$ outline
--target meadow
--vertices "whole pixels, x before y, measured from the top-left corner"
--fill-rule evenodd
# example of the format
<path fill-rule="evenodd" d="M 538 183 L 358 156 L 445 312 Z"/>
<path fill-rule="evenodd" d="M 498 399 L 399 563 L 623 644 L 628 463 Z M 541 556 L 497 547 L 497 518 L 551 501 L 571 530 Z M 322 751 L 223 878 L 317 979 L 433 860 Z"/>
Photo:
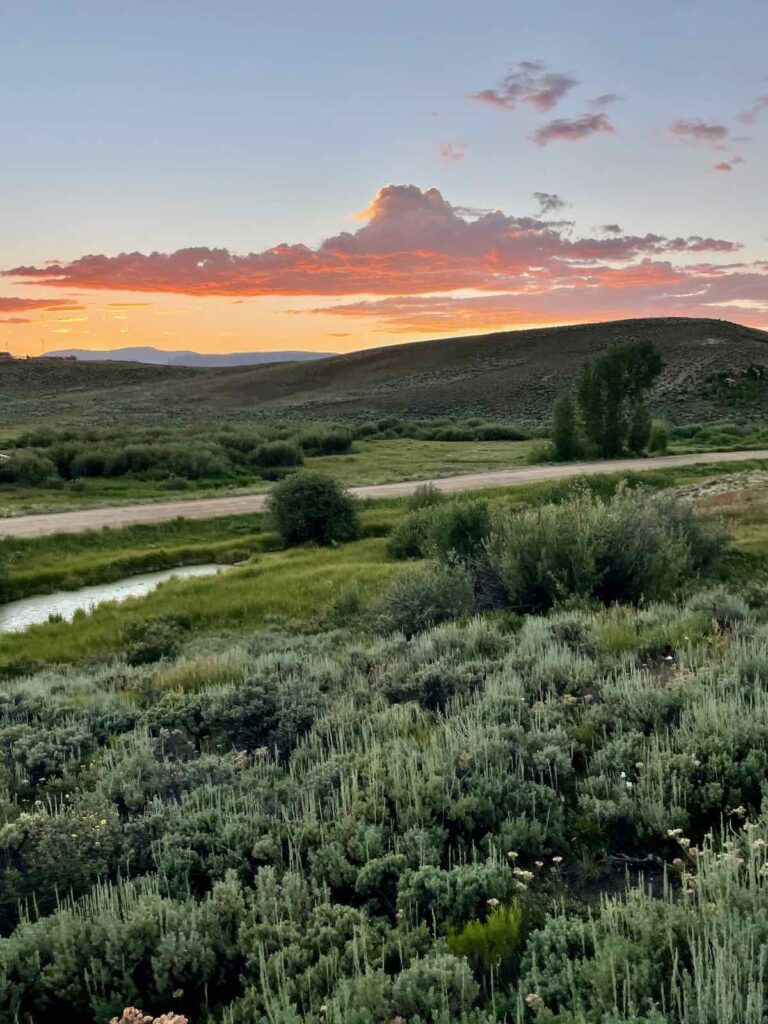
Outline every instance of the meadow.
<path fill-rule="evenodd" d="M 218 576 L 164 584 L 149 596 L 0 638 L 0 1024 L 104 1024 L 134 1005 L 151 1019 L 175 1012 L 195 1024 L 562 1024 L 762 1024 L 767 991 L 761 952 L 768 944 L 768 824 L 761 801 L 768 781 L 768 482 L 764 462 L 725 468 L 702 466 L 538 484 L 446 500 L 430 492 L 362 505 L 359 539 L 333 546 L 282 547 L 269 522 L 259 515 L 1 543 L 9 587 L 50 587 L 167 558 L 249 560 Z"/>

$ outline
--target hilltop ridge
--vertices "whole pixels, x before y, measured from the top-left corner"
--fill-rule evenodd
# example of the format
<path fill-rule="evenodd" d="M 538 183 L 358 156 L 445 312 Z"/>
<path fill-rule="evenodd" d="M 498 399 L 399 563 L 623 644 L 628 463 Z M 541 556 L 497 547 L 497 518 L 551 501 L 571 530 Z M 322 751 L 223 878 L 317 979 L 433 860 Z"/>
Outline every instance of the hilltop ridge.
<path fill-rule="evenodd" d="M 15 361 L 0 366 L 1 422 L 28 422 L 44 416 L 59 420 L 96 421 L 107 412 L 112 419 L 140 419 L 145 422 L 184 422 L 202 416 L 227 420 L 286 417 L 338 420 L 394 415 L 411 417 L 484 416 L 535 422 L 544 418 L 557 394 L 571 382 L 580 365 L 613 342 L 625 340 L 651 340 L 660 348 L 665 367 L 652 399 L 656 410 L 680 418 L 711 418 L 727 414 L 712 396 L 712 381 L 755 365 L 768 366 L 768 333 L 722 320 L 664 317 L 504 332 L 407 343 L 300 362 L 209 369 L 108 362 Z"/>

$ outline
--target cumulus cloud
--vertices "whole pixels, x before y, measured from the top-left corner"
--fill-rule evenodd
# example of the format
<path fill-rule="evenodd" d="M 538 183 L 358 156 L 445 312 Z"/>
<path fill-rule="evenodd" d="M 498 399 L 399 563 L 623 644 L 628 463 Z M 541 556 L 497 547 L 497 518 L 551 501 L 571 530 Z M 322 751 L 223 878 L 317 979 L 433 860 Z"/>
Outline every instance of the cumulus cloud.
<path fill-rule="evenodd" d="M 514 110 L 521 101 L 539 112 L 547 112 L 555 107 L 558 103 L 579 81 L 568 74 L 548 70 L 546 64 L 540 61 L 523 61 L 513 66 L 496 88 L 482 90 L 471 94 L 469 98 L 503 110 Z"/>
<path fill-rule="evenodd" d="M 671 124 L 669 130 L 672 135 L 689 144 L 702 144 L 723 151 L 726 142 L 730 140 L 730 129 L 724 124 L 708 122 L 700 119 L 678 119 Z"/>
<path fill-rule="evenodd" d="M 541 216 L 544 216 L 550 213 L 556 212 L 566 207 L 567 203 L 562 198 L 556 194 L 536 191 L 532 194 L 534 199 L 539 204 Z"/>
<path fill-rule="evenodd" d="M 531 136 L 532 141 L 539 146 L 545 146 L 554 141 L 566 141 L 571 142 L 580 141 L 595 134 L 604 133 L 612 134 L 616 131 L 608 116 L 602 113 L 590 113 L 574 119 L 556 119 L 549 122 L 538 129 Z"/>
<path fill-rule="evenodd" d="M 572 237 L 569 222 L 548 221 L 539 216 L 514 216 L 500 210 L 476 211 L 472 218 L 451 205 L 435 187 L 423 190 L 414 185 L 386 185 L 359 216 L 365 223 L 354 232 L 344 231 L 314 248 L 300 244 L 282 244 L 261 252 L 238 255 L 225 249 L 189 248 L 169 253 L 123 253 L 117 256 L 88 255 L 67 263 L 12 268 L 5 274 L 39 284 L 83 289 L 239 297 L 271 295 L 410 295 L 470 288 L 487 291 L 500 290 L 525 279 L 543 279 L 553 274 L 577 273 L 592 261 L 628 262 L 659 254 L 702 252 L 736 252 L 740 246 L 729 240 L 694 236 L 671 238 L 658 234 Z"/>
<path fill-rule="evenodd" d="M 463 161 L 466 155 L 468 148 L 468 143 L 461 140 L 445 141 L 439 145 L 438 150 L 440 157 L 445 161 L 450 163 Z"/>

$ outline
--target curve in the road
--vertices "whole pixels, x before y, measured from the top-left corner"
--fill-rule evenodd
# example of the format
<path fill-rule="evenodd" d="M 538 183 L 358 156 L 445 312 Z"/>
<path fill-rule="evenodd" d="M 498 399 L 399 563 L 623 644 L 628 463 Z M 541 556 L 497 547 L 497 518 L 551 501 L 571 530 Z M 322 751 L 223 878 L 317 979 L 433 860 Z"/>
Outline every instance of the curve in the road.
<path fill-rule="evenodd" d="M 407 496 L 420 485 L 430 482 L 443 492 L 450 493 L 496 487 L 509 487 L 536 482 L 585 475 L 649 471 L 662 468 L 768 459 L 768 449 L 751 451 L 714 452 L 595 462 L 522 467 L 439 478 L 432 480 L 405 481 L 349 488 L 353 493 L 362 498 L 382 498 Z M 268 495 L 261 493 L 87 509 L 75 511 L 23 516 L 0 519 L 0 536 L 26 538 L 57 533 L 74 533 L 106 527 L 114 528 L 137 524 L 156 523 L 178 518 L 203 519 L 260 512 L 264 510 Z"/>

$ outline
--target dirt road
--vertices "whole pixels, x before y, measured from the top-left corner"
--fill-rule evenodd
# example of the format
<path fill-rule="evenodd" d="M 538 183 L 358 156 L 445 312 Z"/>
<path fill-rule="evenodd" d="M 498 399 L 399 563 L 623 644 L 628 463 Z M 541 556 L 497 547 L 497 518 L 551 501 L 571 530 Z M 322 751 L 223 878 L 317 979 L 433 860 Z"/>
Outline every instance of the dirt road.
<path fill-rule="evenodd" d="M 200 519 L 260 512 L 265 508 L 267 494 L 247 494 L 213 498 L 179 500 L 123 506 L 104 507 L 67 512 L 23 516 L 0 519 L 0 537 L 32 537 L 58 533 L 75 533 L 105 527 L 119 527 L 143 523 L 155 523 L 177 518 Z M 625 471 L 640 472 L 663 468 L 712 463 L 721 464 L 756 459 L 768 459 L 768 450 L 694 454 L 569 464 L 521 467 L 441 478 L 432 481 L 439 490 L 448 493 L 494 487 L 506 487 L 589 474 L 607 474 Z M 426 480 L 400 482 L 350 488 L 354 494 L 365 498 L 405 497 Z"/>

